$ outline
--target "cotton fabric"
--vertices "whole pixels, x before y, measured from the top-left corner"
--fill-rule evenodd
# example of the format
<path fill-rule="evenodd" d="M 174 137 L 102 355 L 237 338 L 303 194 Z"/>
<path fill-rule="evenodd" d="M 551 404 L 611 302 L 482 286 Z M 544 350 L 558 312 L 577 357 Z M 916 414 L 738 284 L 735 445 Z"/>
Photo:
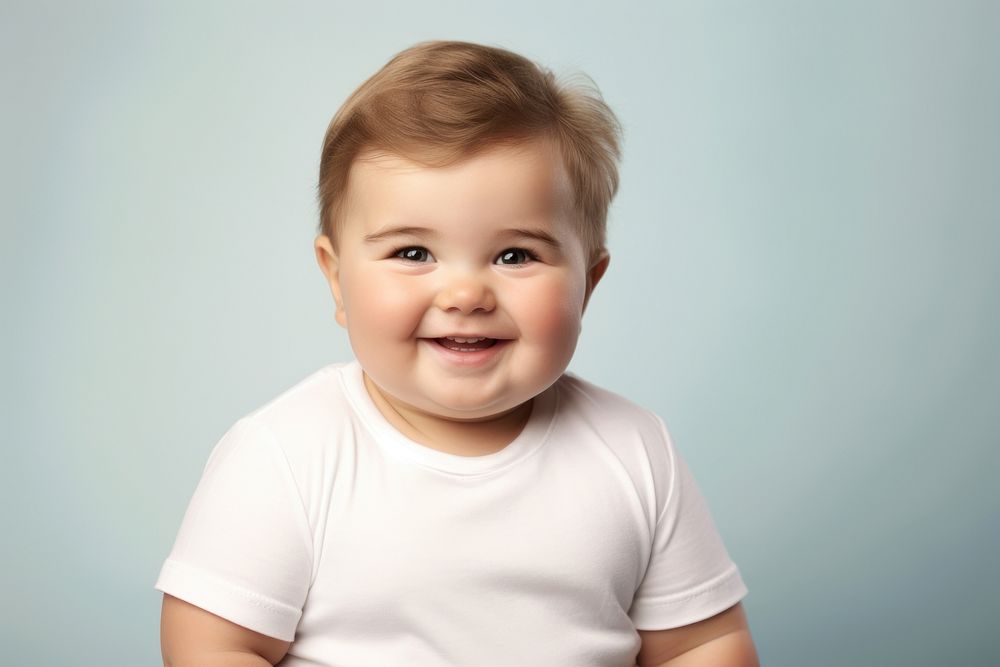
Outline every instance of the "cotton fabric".
<path fill-rule="evenodd" d="M 569 373 L 533 400 L 531 417 L 520 435 L 502 450 L 485 456 L 465 457 L 439 451 L 405 438 L 384 419 L 365 390 L 361 368 L 357 361 L 326 366 L 234 424 L 214 448 L 155 587 L 245 627 L 294 643 L 281 664 L 286 667 L 388 665 L 548 665 L 621 667 L 634 664 L 640 644 L 636 629 L 665 629 L 703 620 L 737 603 L 748 592 L 716 529 L 704 500 L 658 416 Z"/>

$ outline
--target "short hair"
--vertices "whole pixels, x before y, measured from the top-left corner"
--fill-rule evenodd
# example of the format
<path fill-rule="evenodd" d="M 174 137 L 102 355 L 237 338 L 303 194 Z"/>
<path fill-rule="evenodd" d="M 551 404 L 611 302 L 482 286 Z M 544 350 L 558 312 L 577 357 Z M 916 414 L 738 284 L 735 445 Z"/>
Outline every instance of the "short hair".
<path fill-rule="evenodd" d="M 608 207 L 618 188 L 621 132 L 621 125 L 589 77 L 575 82 L 560 82 L 552 72 L 519 55 L 505 49 L 460 41 L 432 41 L 420 43 L 399 53 L 353 92 L 334 116 L 326 133 L 320 163 L 318 190 L 320 209 L 319 231 L 336 242 L 336 232 L 343 209 L 351 166 L 361 153 L 371 150 L 389 153 L 430 167 L 447 166 L 497 146 L 523 143 L 538 138 L 552 139 L 558 148 L 574 194 L 573 209 L 581 238 L 592 261 L 605 248 Z"/>

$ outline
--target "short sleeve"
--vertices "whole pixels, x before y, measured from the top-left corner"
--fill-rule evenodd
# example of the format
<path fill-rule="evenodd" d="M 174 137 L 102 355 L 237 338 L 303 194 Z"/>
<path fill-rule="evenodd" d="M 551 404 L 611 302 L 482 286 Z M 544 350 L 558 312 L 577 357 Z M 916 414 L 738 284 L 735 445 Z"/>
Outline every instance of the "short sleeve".
<path fill-rule="evenodd" d="M 162 568 L 155 588 L 252 630 L 287 641 L 293 640 L 312 577 L 312 539 L 299 491 L 285 455 L 265 426 L 247 417 L 235 423 L 214 448 L 186 512 L 172 550 Z"/>
<path fill-rule="evenodd" d="M 678 627 L 706 619 L 731 607 L 746 595 L 747 589 L 736 566 L 730 558 L 710 514 L 709 509 L 688 468 L 674 447 L 666 430 L 660 422 L 666 448 L 670 482 L 663 507 L 656 522 L 650 560 L 643 579 L 634 597 L 629 614 L 638 630 L 657 630 Z"/>

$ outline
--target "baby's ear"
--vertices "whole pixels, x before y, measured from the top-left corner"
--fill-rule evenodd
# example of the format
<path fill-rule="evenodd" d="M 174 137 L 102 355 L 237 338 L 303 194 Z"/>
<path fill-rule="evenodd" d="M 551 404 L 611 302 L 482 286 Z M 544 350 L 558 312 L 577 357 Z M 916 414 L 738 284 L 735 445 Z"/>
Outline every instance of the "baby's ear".
<path fill-rule="evenodd" d="M 344 309 L 339 280 L 339 257 L 333 246 L 329 237 L 321 233 L 315 238 L 314 245 L 317 261 L 330 287 L 336 305 L 335 317 L 337 322 L 342 326 L 346 327 L 346 313 Z"/>
<path fill-rule="evenodd" d="M 587 282 L 584 302 L 583 306 L 584 310 L 595 287 L 608 269 L 610 258 L 609 254 L 606 250 L 602 250 L 595 260 L 592 263 L 587 272 Z"/>

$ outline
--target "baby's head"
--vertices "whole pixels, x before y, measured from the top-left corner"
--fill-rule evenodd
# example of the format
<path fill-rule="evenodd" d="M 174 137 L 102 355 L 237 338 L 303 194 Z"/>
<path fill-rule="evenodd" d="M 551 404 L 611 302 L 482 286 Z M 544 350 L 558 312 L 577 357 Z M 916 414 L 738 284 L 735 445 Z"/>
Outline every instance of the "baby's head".
<path fill-rule="evenodd" d="M 613 114 L 592 87 L 560 84 L 550 72 L 507 50 L 459 42 L 429 42 L 401 52 L 350 96 L 331 122 L 321 156 L 319 191 L 321 214 L 315 253 L 337 303 L 337 321 L 346 327 L 377 406 L 405 418 L 475 422 L 524 417 L 532 399 L 561 376 L 573 355 L 584 305 L 607 266 L 605 234 L 607 210 L 618 186 L 619 126 Z"/>
<path fill-rule="evenodd" d="M 319 231 L 336 242 L 336 231 L 342 219 L 351 167 L 365 151 L 397 155 L 429 167 L 452 165 L 490 148 L 549 138 L 557 148 L 572 190 L 573 219 L 591 258 L 596 260 L 604 248 L 607 210 L 617 189 L 620 125 L 595 88 L 581 84 L 563 85 L 549 72 L 524 57 L 503 49 L 462 42 L 426 42 L 399 53 L 349 97 L 332 120 L 324 140 L 319 179 L 320 218 Z"/>

